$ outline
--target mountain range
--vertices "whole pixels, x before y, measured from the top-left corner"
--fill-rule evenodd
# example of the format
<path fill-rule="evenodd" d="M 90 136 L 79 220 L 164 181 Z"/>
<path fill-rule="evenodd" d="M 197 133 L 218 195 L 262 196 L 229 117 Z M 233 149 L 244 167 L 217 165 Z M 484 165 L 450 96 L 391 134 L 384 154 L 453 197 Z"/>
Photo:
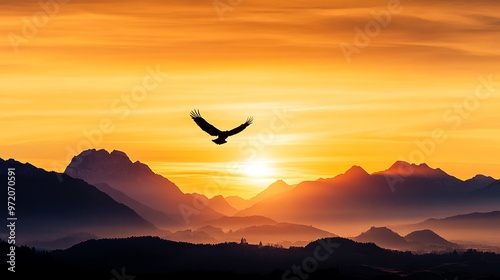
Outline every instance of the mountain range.
<path fill-rule="evenodd" d="M 472 213 L 459 215 L 443 218 L 432 218 L 418 223 L 401 225 L 393 225 L 389 227 L 402 233 L 406 233 L 417 230 L 430 229 L 441 235 L 445 236 L 449 239 L 458 242 L 467 244 L 471 247 L 481 248 L 480 244 L 484 245 L 487 244 L 496 246 L 500 246 L 499 231 L 500 233 L 500 211 L 491 211 L 493 212 L 479 213 Z M 500 252 L 497 248 L 496 251 Z"/>
<path fill-rule="evenodd" d="M 26 243 L 49 249 L 64 248 L 91 238 L 120 237 L 141 234 L 161 236 L 172 240 L 199 243 L 234 242 L 245 236 L 251 243 L 278 244 L 288 247 L 303 245 L 320 238 L 336 236 L 354 236 L 368 227 L 382 228 L 386 226 L 399 232 L 425 231 L 416 236 L 427 235 L 437 239 L 442 236 L 449 240 L 465 240 L 456 227 L 462 223 L 458 220 L 431 220 L 419 223 L 431 217 L 449 217 L 460 213 L 489 212 L 494 216 L 500 205 L 500 181 L 488 176 L 478 175 L 468 180 L 461 180 L 438 168 L 434 169 L 425 164 L 411 164 L 399 161 L 386 170 L 369 174 L 362 167 L 354 166 L 344 173 L 330 178 L 302 182 L 292 186 L 281 180 L 277 181 L 251 199 L 216 196 L 209 198 L 201 194 L 183 193 L 179 187 L 165 177 L 155 173 L 146 165 L 138 161 L 133 162 L 124 152 L 91 149 L 83 152 L 73 158 L 63 174 L 47 171 L 12 160 L 0 160 L 0 168 L 16 167 L 19 188 L 18 196 L 25 198 L 18 211 L 26 226 L 19 228 Z M 485 228 L 489 244 L 500 243 L 494 232 L 498 228 L 487 226 L 492 220 L 476 217 L 468 224 L 461 227 Z M 394 237 L 394 241 L 403 237 L 401 250 L 407 248 L 421 250 L 422 246 L 415 246 L 415 240 L 406 240 L 406 236 Z M 450 244 L 441 246 L 452 248 Z M 455 226 L 445 227 L 449 223 Z"/>
<path fill-rule="evenodd" d="M 335 232 L 342 235 L 351 235 L 359 231 L 369 223 L 373 225 L 381 225 L 411 220 L 417 221 L 436 216 L 449 216 L 461 213 L 480 211 L 485 212 L 498 210 L 500 206 L 500 182 L 488 180 L 474 180 L 463 181 L 446 173 L 440 169 L 434 169 L 425 164 L 416 165 L 403 162 L 397 162 L 387 170 L 370 174 L 358 166 L 354 166 L 345 173 L 331 178 L 302 182 L 298 184 L 291 190 L 260 202 L 248 208 L 238 212 L 237 216 L 263 215 L 274 219 L 297 223 L 310 223 Z M 342 229 L 337 225 L 342 225 Z"/>
<path fill-rule="evenodd" d="M 102 237 L 111 236 L 115 237 L 119 236 L 124 237 L 132 235 L 157 234 L 162 232 L 152 224 L 144 219 L 130 208 L 114 200 L 109 196 L 83 180 L 73 178 L 69 176 L 46 171 L 27 163 L 25 164 L 12 160 L 6 160 L 0 159 L 0 169 L 15 168 L 16 178 L 16 199 L 15 216 L 18 221 L 16 225 L 17 241 L 22 244 L 38 240 L 44 241 L 66 237 L 74 234 L 88 232 Z M 7 192 L 1 192 L 0 196 L 3 201 L 7 201 Z M 7 211 L 2 211 L 1 217 L 6 220 Z M 2 228 L 2 238 L 6 238 L 7 231 Z"/>

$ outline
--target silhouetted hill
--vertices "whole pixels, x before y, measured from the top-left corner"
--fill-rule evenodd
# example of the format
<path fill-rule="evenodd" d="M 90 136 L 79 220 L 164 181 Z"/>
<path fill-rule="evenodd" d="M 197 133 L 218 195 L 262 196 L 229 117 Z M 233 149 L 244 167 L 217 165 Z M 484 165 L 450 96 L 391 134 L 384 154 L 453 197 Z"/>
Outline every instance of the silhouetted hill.
<path fill-rule="evenodd" d="M 296 278 L 325 279 L 422 279 L 417 277 L 425 274 L 426 279 L 442 279 L 455 277 L 460 272 L 460 279 L 479 279 L 490 276 L 500 277 L 500 273 L 497 268 L 500 263 L 500 256 L 490 253 L 482 253 L 475 251 L 467 251 L 463 253 L 429 254 L 417 255 L 382 249 L 371 243 L 365 244 L 341 238 L 330 238 L 317 240 L 304 247 L 294 247 L 287 249 L 273 247 L 230 243 L 211 245 L 198 245 L 169 241 L 153 237 L 133 237 L 124 239 L 89 240 L 63 251 L 55 251 L 49 255 L 66 266 L 75 267 L 75 271 L 84 271 L 89 270 L 111 278 L 110 271 L 125 268 L 127 273 L 140 279 L 189 279 L 196 276 L 205 279 L 209 277 L 218 277 L 215 279 L 292 279 Z M 52 274 L 58 275 L 57 271 Z"/>
<path fill-rule="evenodd" d="M 389 249 L 402 250 L 408 250 L 412 247 L 408 243 L 406 239 L 401 236 L 397 233 L 388 228 L 384 227 L 372 227 L 367 231 L 362 233 L 358 236 L 352 239 L 359 242 L 371 242 L 376 244 L 381 247 Z"/>
<path fill-rule="evenodd" d="M 429 219 L 421 223 L 414 224 L 413 226 L 417 227 L 426 226 L 430 227 L 443 226 L 449 226 L 459 228 L 463 227 L 478 228 L 487 228 L 498 229 L 500 226 L 500 211 L 492 211 L 494 212 L 482 213 L 474 213 L 459 215 L 454 216 L 441 219 Z"/>
<path fill-rule="evenodd" d="M 450 242 L 445 239 L 434 232 L 430 230 L 426 229 L 427 230 L 423 230 L 415 231 L 410 233 L 403 238 L 409 242 L 414 242 L 422 244 L 430 245 L 434 245 L 446 247 L 451 248 L 456 248 L 460 247 L 458 244 Z"/>
<path fill-rule="evenodd" d="M 11 266 L 6 262 L 1 266 L 4 271 L 2 274 L 2 279 L 31 279 L 35 278 L 57 280 L 61 280 L 70 278 L 76 280 L 101 279 L 105 279 L 112 278 L 102 273 L 97 273 L 91 269 L 87 268 L 80 268 L 64 262 L 52 256 L 49 252 L 36 250 L 35 248 L 23 246 L 15 246 L 16 263 L 15 264 L 15 273 L 7 271 L 7 267 Z M 10 250 L 12 245 L 0 239 L 0 252 L 7 254 Z"/>
<path fill-rule="evenodd" d="M 221 228 L 210 225 L 201 227 L 196 230 L 187 230 L 179 231 L 169 235 L 164 235 L 165 238 L 170 240 L 203 244 L 211 243 L 234 242 L 239 242 L 243 237 L 251 244 L 257 244 L 261 242 L 264 244 L 278 244 L 287 247 L 293 244 L 295 246 L 303 246 L 311 242 L 320 238 L 333 237 L 337 235 L 311 226 L 285 223 L 277 223 L 273 221 L 273 224 L 258 225 L 254 225 L 243 227 L 239 227 L 234 230 L 230 229 L 225 232 Z M 258 217 L 253 217 L 253 220 L 258 224 Z"/>
<path fill-rule="evenodd" d="M 277 222 L 269 218 L 262 216 L 249 216 L 245 217 L 224 217 L 206 222 L 201 225 L 208 225 L 220 228 L 227 231 L 230 230 L 236 230 L 247 227 L 252 226 L 273 225 L 277 224 Z"/>
<path fill-rule="evenodd" d="M 160 211 L 167 215 L 169 219 L 164 223 L 174 223 L 171 226 L 185 227 L 194 222 L 216 219 L 223 216 L 209 207 L 196 208 L 197 204 L 194 196 L 188 194 L 184 194 L 175 184 L 164 177 L 155 173 L 146 165 L 138 161 L 132 162 L 126 154 L 120 151 L 113 151 L 110 153 L 105 150 L 97 150 L 94 149 L 85 151 L 74 157 L 66 169 L 65 173 L 75 178 L 83 179 L 91 184 L 100 184 L 104 183 L 152 209 Z M 135 205 L 128 205 L 131 207 Z"/>
<path fill-rule="evenodd" d="M 238 241 L 241 237 L 245 237 L 248 242 L 252 244 L 257 244 L 262 241 L 265 244 L 283 244 L 288 242 L 296 244 L 306 245 L 312 241 L 323 238 L 332 237 L 338 237 L 334 234 L 311 226 L 285 223 L 278 223 L 273 225 L 268 225 L 250 226 L 231 232 L 226 235 L 234 241 Z"/>
<path fill-rule="evenodd" d="M 204 226 L 197 229 L 197 231 L 199 231 L 204 232 L 211 236 L 220 241 L 225 239 L 225 232 L 220 228 L 212 226 Z"/>
<path fill-rule="evenodd" d="M 473 189 L 479 189 L 487 186 L 496 181 L 495 179 L 489 176 L 479 174 L 465 181 L 465 184 L 469 187 Z"/>
<path fill-rule="evenodd" d="M 448 241 L 432 231 L 428 230 L 415 231 L 403 237 L 387 227 L 372 227 L 367 231 L 352 239 L 359 242 L 369 242 L 374 243 L 378 246 L 384 248 L 403 251 L 422 252 L 442 252 L 451 251 L 463 248 L 459 245 Z"/>
<path fill-rule="evenodd" d="M 169 240 L 182 242 L 186 242 L 196 244 L 215 244 L 220 242 L 215 238 L 209 234 L 203 231 L 197 230 L 195 231 L 188 229 L 187 230 L 177 231 L 173 233 L 165 235 L 164 238 Z"/>
<path fill-rule="evenodd" d="M 477 190 L 472 194 L 475 198 L 484 199 L 488 198 L 489 197 L 493 197 L 495 198 L 500 196 L 500 180 L 497 180 L 482 188 Z"/>
<path fill-rule="evenodd" d="M 494 212 L 480 213 L 473 213 L 448 217 L 441 219 L 431 219 L 418 223 L 408 225 L 390 226 L 393 228 L 401 232 L 408 232 L 426 229 L 429 229 L 450 240 L 473 242 L 478 242 L 478 240 L 482 243 L 486 242 L 488 244 L 499 246 L 498 232 L 500 232 L 500 211 L 492 211 Z"/>
<path fill-rule="evenodd" d="M 146 234 L 151 234 L 158 231 L 153 225 L 146 221 L 130 208 L 115 201 L 110 197 L 93 186 L 80 179 L 75 179 L 64 174 L 60 174 L 39 169 L 28 163 L 24 164 L 11 159 L 7 161 L 0 159 L 0 169 L 15 168 L 16 176 L 16 206 L 15 213 L 18 220 L 16 228 L 17 237 L 20 244 L 32 241 L 50 240 L 81 232 L 86 232 L 100 236 L 114 236 L 121 237 L 139 233 Z M 0 197 L 6 202 L 7 192 L 1 192 Z M 5 220 L 7 211 L 2 211 L 2 216 Z M 2 233 L 6 232 L 6 227 L 2 228 Z"/>
<path fill-rule="evenodd" d="M 84 232 L 80 232 L 78 233 L 70 234 L 66 236 L 52 240 L 38 240 L 26 243 L 26 245 L 32 247 L 36 247 L 37 250 L 47 250 L 66 249 L 76 244 L 89 240 L 94 239 L 98 239 L 98 236 L 90 233 Z"/>

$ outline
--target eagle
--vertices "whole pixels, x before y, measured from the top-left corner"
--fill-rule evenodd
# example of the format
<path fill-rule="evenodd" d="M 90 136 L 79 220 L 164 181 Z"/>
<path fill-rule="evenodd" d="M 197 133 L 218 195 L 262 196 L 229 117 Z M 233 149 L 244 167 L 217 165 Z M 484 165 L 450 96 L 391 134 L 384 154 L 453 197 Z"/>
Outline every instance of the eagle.
<path fill-rule="evenodd" d="M 234 135 L 242 131 L 253 122 L 253 117 L 248 117 L 246 122 L 235 128 L 226 131 L 222 131 L 215 127 L 211 124 L 206 121 L 200 114 L 199 110 L 194 110 L 189 114 L 194 121 L 201 129 L 207 133 L 212 136 L 218 136 L 218 138 L 211 140 L 218 145 L 226 143 L 227 137 Z"/>

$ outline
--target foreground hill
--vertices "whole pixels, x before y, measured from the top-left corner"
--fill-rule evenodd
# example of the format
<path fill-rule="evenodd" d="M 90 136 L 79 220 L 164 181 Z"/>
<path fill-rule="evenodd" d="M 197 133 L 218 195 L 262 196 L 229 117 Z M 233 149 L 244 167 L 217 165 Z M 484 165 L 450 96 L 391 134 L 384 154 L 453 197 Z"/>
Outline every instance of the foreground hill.
<path fill-rule="evenodd" d="M 67 272 L 71 270 L 72 279 L 112 279 L 114 270 L 121 276 L 123 272 L 137 279 L 210 279 L 300 279 L 299 274 L 305 279 L 340 279 L 454 279 L 459 274 L 459 279 L 498 279 L 500 275 L 498 268 L 500 264 L 500 255 L 470 251 L 460 253 L 415 255 L 382 249 L 373 244 L 364 244 L 341 238 L 322 239 L 311 243 L 306 246 L 287 249 L 265 246 L 231 243 L 212 245 L 197 245 L 175 242 L 152 237 L 132 237 L 134 238 L 95 240 L 87 241 L 66 250 L 55 251 L 49 254 L 41 254 L 31 251 L 22 250 L 26 261 L 19 275 L 35 267 L 39 277 L 49 276 L 53 279 L 67 279 Z M 1 250 L 8 245 L 4 242 L 0 242 Z"/>

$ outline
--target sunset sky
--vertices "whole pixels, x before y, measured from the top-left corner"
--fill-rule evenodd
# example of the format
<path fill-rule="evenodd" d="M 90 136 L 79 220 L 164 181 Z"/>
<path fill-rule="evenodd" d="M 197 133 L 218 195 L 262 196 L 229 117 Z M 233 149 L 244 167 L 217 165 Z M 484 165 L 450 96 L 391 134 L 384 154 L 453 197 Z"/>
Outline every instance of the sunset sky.
<path fill-rule="evenodd" d="M 43 7 L 35 0 L 0 1 L 0 66 L 0 128 L 0 158 L 11 158 L 61 173 L 74 155 L 89 148 L 125 151 L 133 161 L 139 160 L 177 184 L 184 191 L 211 194 L 205 186 L 217 186 L 217 194 L 251 197 L 278 178 L 291 184 L 340 174 L 353 165 L 360 165 L 369 172 L 384 170 L 397 160 L 429 164 L 465 180 L 479 173 L 500 178 L 500 2 L 495 0 L 449 0 L 292 1 L 236 0 L 115 1 L 105 0 L 40 1 L 50 3 Z M 203 117 L 221 129 L 230 129 L 244 122 L 248 116 L 254 116 L 254 123 L 241 133 L 228 139 L 228 143 L 219 147 L 211 142 L 212 137 L 199 129 L 189 116 L 191 109 L 199 109 Z"/>

